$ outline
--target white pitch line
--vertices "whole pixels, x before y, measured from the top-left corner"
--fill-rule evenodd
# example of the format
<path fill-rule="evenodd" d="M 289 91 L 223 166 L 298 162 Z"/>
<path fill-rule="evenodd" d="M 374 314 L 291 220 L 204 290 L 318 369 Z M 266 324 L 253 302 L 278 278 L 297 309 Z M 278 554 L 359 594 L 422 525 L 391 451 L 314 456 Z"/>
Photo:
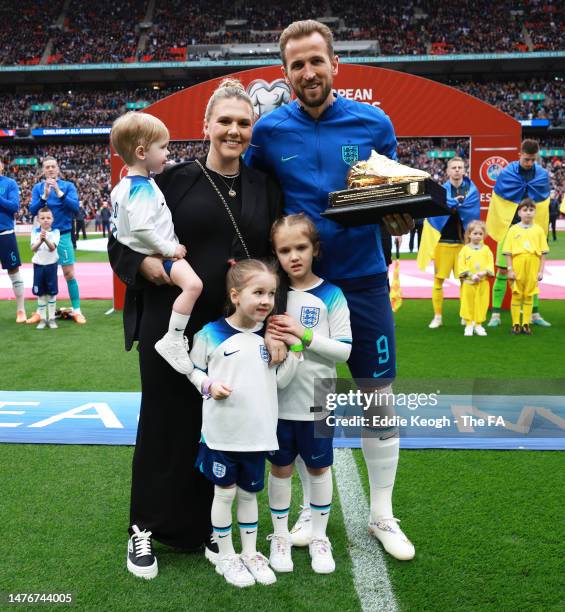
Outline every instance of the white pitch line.
<path fill-rule="evenodd" d="M 356 463 L 351 450 L 347 448 L 334 449 L 334 470 L 344 518 L 344 522 L 350 545 L 350 556 L 352 560 L 355 588 L 359 597 L 363 612 L 398 612 L 398 607 L 389 578 L 382 550 L 376 540 L 368 534 L 368 528 L 369 506 L 360 479 Z"/>

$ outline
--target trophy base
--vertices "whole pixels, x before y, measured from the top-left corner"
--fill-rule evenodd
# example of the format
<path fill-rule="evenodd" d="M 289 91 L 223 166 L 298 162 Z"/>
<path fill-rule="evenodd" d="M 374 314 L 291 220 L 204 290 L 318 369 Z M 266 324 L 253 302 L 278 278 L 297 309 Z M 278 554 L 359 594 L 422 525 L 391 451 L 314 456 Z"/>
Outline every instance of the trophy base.
<path fill-rule="evenodd" d="M 381 223 L 384 216 L 394 214 L 409 214 L 415 219 L 449 215 L 450 211 L 446 201 L 446 192 L 444 188 L 430 179 L 422 181 L 413 181 L 338 191 L 329 194 L 330 206 L 321 215 L 326 218 L 348 227 Z"/>

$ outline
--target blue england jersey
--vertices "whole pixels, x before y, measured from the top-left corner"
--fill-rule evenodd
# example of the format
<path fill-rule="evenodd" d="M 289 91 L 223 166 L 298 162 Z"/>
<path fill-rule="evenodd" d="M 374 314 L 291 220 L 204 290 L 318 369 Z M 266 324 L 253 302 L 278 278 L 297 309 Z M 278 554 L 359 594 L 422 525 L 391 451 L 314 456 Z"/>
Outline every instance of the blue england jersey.
<path fill-rule="evenodd" d="M 350 166 L 360 160 L 368 159 L 373 149 L 392 159 L 396 159 L 396 139 L 392 122 L 382 110 L 366 104 L 346 99 L 337 95 L 332 105 L 327 108 L 318 120 L 313 119 L 296 100 L 261 118 L 254 127 L 251 145 L 245 155 L 245 162 L 277 178 L 284 193 L 285 214 L 306 213 L 316 224 L 322 243 L 322 255 L 315 268 L 315 273 L 330 280 L 364 277 L 386 272 L 386 266 L 382 250 L 379 225 L 346 228 L 321 216 L 328 206 L 328 193 L 346 188 L 346 177 Z"/>
<path fill-rule="evenodd" d="M 51 189 L 46 201 L 43 198 L 45 187 L 45 182 L 41 181 L 34 186 L 32 192 L 32 199 L 29 211 L 32 215 L 36 215 L 39 209 L 47 205 L 52 211 L 54 219 L 53 224 L 53 228 L 59 230 L 61 234 L 71 232 L 73 216 L 79 209 L 79 201 L 77 191 L 75 185 L 71 182 L 60 179 L 57 179 L 57 183 L 60 189 L 63 193 L 62 197 L 58 197 L 53 189 Z"/>
<path fill-rule="evenodd" d="M 14 216 L 19 207 L 20 197 L 18 186 L 13 179 L 0 175 L 0 233 L 13 231 L 15 224 Z"/>

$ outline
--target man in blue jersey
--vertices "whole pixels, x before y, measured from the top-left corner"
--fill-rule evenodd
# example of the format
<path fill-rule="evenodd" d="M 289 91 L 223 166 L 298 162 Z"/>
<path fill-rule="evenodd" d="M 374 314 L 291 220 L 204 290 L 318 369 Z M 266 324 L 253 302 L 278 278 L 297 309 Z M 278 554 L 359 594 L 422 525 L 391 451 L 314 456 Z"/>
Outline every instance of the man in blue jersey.
<path fill-rule="evenodd" d="M 26 317 L 24 303 L 24 284 L 19 268 L 21 264 L 15 233 L 15 222 L 14 217 L 19 207 L 20 197 L 18 186 L 13 179 L 3 176 L 4 168 L 3 162 L 0 158 L 0 261 L 3 269 L 7 270 L 16 300 L 16 323 L 26 323 Z"/>
<path fill-rule="evenodd" d="M 342 288 L 350 308 L 353 343 L 349 364 L 353 377 L 365 387 L 386 394 L 396 373 L 394 325 L 388 290 L 387 270 L 383 255 L 379 227 L 375 225 L 346 228 L 323 218 L 320 214 L 327 208 L 329 192 L 346 188 L 346 174 L 351 164 L 370 157 L 371 149 L 396 160 L 396 137 L 391 121 L 382 110 L 333 94 L 333 79 L 338 71 L 338 57 L 333 53 L 333 34 L 324 24 L 311 20 L 293 22 L 280 36 L 283 73 L 298 98 L 261 118 L 255 126 L 251 145 L 246 154 L 246 162 L 276 177 L 284 192 L 285 214 L 306 213 L 316 224 L 322 243 L 322 254 L 315 273 Z M 392 511 L 392 496 L 399 451 L 398 429 L 394 428 L 377 428 L 363 434 L 362 447 L 368 470 L 371 492 L 370 532 L 378 538 L 389 553 L 398 559 L 407 560 L 414 557 L 414 547 L 398 527 Z M 392 235 L 407 233 L 414 224 L 410 216 L 393 215 L 387 222 L 387 228 Z"/>
<path fill-rule="evenodd" d="M 30 213 L 34 215 L 44 206 L 48 206 L 54 215 L 53 228 L 60 231 L 60 239 L 57 249 L 61 266 L 67 283 L 68 291 L 73 309 L 73 319 L 79 324 L 86 324 L 86 319 L 81 311 L 79 289 L 74 270 L 75 257 L 72 242 L 73 216 L 79 211 L 79 200 L 75 185 L 71 182 L 59 178 L 60 171 L 56 159 L 52 157 L 45 157 L 42 166 L 44 179 L 33 187 L 30 209 Z M 41 320 L 37 312 L 26 322 L 35 324 Z"/>

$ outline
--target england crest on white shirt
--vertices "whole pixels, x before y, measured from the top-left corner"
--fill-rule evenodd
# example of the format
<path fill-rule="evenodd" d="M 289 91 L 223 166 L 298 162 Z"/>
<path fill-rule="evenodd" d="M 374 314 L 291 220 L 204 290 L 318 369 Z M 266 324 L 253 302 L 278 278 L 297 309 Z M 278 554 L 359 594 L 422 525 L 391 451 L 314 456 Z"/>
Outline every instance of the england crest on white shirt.
<path fill-rule="evenodd" d="M 268 350 L 265 345 L 263 345 L 263 344 L 259 346 L 260 354 L 261 358 L 268 364 L 270 362 L 270 358 L 271 358 Z"/>
<path fill-rule="evenodd" d="M 320 308 L 316 307 L 308 306 L 302 306 L 301 310 L 300 321 L 304 327 L 309 328 L 313 328 L 318 324 L 320 316 Z"/>
<path fill-rule="evenodd" d="M 214 475 L 218 478 L 222 478 L 225 476 L 226 472 L 226 467 L 225 465 L 215 461 L 213 463 L 212 470 Z"/>

